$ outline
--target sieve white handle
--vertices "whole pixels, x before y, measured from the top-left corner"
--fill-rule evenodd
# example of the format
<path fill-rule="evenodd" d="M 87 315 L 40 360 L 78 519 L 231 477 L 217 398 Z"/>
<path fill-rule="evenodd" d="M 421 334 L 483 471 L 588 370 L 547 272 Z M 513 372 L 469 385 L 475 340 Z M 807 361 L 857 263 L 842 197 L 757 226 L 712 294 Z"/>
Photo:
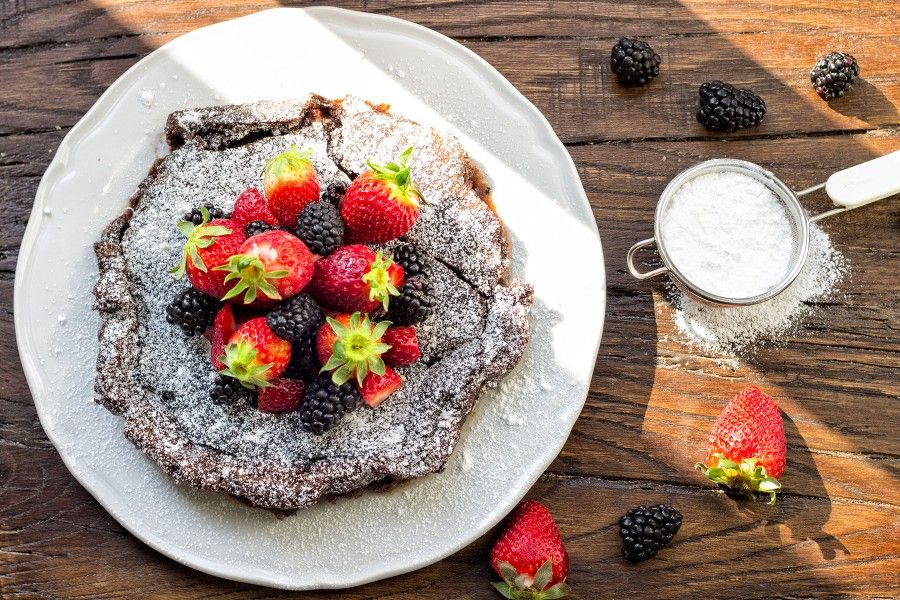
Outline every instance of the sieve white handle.
<path fill-rule="evenodd" d="M 826 192 L 835 205 L 848 209 L 853 209 L 895 194 L 900 193 L 900 149 L 886 155 L 834 173 L 828 179 L 825 185 Z"/>

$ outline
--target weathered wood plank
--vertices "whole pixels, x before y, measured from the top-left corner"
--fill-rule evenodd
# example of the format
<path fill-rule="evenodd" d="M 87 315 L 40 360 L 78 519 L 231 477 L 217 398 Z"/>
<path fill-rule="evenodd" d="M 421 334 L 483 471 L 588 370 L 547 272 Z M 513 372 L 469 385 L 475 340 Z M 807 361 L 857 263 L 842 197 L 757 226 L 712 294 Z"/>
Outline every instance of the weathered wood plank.
<path fill-rule="evenodd" d="M 682 598 L 703 596 L 711 598 L 836 597 L 890 597 L 899 592 L 894 574 L 900 563 L 900 532 L 895 507 L 785 496 L 774 507 L 736 502 L 719 493 L 697 488 L 546 476 L 529 495 L 547 502 L 557 519 L 573 564 L 570 580 L 577 598 L 632 597 Z M 0 569 L 6 597 L 91 597 L 265 598 L 288 597 L 286 593 L 222 581 L 192 571 L 158 555 L 119 528 L 79 487 L 66 478 L 50 451 L 42 451 L 45 472 L 17 473 L 13 484 L 24 496 L 16 505 L 0 507 L 5 527 L 15 533 L 14 542 L 3 547 Z M 424 597 L 489 599 L 497 597 L 487 584 L 494 577 L 487 566 L 487 551 L 495 533 L 490 533 L 457 555 L 421 571 L 347 591 L 298 595 L 304 598 L 332 597 L 359 600 L 389 597 L 410 600 Z M 618 517 L 630 506 L 661 502 L 672 504 L 685 514 L 684 525 L 672 544 L 653 561 L 632 566 L 619 559 L 620 545 L 615 526 Z M 28 462 L 25 450 L 0 447 L 4 459 Z"/>
<path fill-rule="evenodd" d="M 785 2 L 744 0 L 723 4 L 715 0 L 663 1 L 648 3 L 633 0 L 624 2 L 583 0 L 560 2 L 520 2 L 513 0 L 485 2 L 461 2 L 457 0 L 354 0 L 338 2 L 277 2 L 273 0 L 227 0 L 212 4 L 193 1 L 163 2 L 153 0 L 80 2 L 61 0 L 29 0 L 25 2 L 6 2 L 0 16 L 0 27 L 9 31 L 0 41 L 0 48 L 77 41 L 95 38 L 140 33 L 182 33 L 198 27 L 282 4 L 286 6 L 339 5 L 346 8 L 383 13 L 417 22 L 453 37 L 561 37 L 614 38 L 624 35 L 649 37 L 757 32 L 802 32 L 827 39 L 832 43 L 880 32 L 890 32 L 896 25 L 896 5 L 890 0 L 869 1 L 863 5 L 853 0 L 836 0 L 825 5 L 815 1 Z"/>
<path fill-rule="evenodd" d="M 808 132 L 855 131 L 900 124 L 900 65 L 893 57 L 900 53 L 900 38 L 888 32 L 882 35 L 872 34 L 863 42 L 848 48 L 860 59 L 865 79 L 852 94 L 829 104 L 819 100 L 810 86 L 807 74 L 816 57 L 829 49 L 828 42 L 805 33 L 763 33 L 719 35 L 701 39 L 683 36 L 660 39 L 653 44 L 665 59 L 662 75 L 644 90 L 626 89 L 619 85 L 607 66 L 612 39 L 558 40 L 529 39 L 485 41 L 468 39 L 465 44 L 493 64 L 548 116 L 563 141 L 573 143 L 641 138 L 723 137 L 703 129 L 694 119 L 699 83 L 717 77 L 754 90 L 766 100 L 769 112 L 760 127 L 739 132 L 729 137 L 798 134 Z M 46 128 L 48 124 L 71 126 L 110 83 L 148 51 L 151 44 L 170 40 L 175 34 L 167 33 L 158 35 L 91 40 L 70 45 L 8 51 L 0 55 L 0 78 L 19 82 L 0 93 L 0 134 Z M 41 95 L 36 103 L 32 92 L 52 84 L 61 93 Z"/>

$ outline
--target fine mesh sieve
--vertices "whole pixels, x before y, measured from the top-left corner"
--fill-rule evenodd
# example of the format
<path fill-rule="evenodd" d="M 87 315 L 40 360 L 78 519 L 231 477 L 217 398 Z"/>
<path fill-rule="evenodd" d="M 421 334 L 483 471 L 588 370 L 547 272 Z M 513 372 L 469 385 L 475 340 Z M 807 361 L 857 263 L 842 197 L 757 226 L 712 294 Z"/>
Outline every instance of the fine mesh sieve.
<path fill-rule="evenodd" d="M 666 273 L 679 288 L 700 301 L 719 306 L 745 306 L 769 300 L 784 291 L 796 278 L 803 268 L 808 253 L 809 241 L 809 224 L 850 209 L 861 206 L 900 192 L 900 150 L 833 174 L 826 182 L 796 193 L 770 172 L 751 162 L 732 159 L 713 159 L 696 165 L 682 172 L 672 179 L 661 194 L 655 213 L 654 237 L 636 243 L 628 250 L 627 263 L 630 272 L 636 279 L 645 279 Z M 766 186 L 782 204 L 791 227 L 790 267 L 778 282 L 760 294 L 747 297 L 728 297 L 709 292 L 688 279 L 672 261 L 666 250 L 661 230 L 663 217 L 677 191 L 688 182 L 701 175 L 715 172 L 733 172 L 752 178 Z M 837 207 L 810 218 L 800 203 L 799 198 L 823 188 Z M 634 262 L 638 250 L 655 244 L 663 266 L 647 272 L 639 271 Z"/>

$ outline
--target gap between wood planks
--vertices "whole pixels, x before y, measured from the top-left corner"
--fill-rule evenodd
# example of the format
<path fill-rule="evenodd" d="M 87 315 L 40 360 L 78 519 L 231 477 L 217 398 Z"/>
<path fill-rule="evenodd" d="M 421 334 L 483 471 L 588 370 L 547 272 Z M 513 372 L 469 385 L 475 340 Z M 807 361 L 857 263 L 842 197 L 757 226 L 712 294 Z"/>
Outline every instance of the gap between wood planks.
<path fill-rule="evenodd" d="M 556 471 L 546 471 L 540 476 L 539 481 L 551 484 L 555 481 L 568 482 L 607 489 L 628 490 L 654 490 L 669 493 L 686 494 L 698 496 L 727 496 L 724 492 L 718 489 L 687 483 L 661 483 L 650 480 L 622 478 L 611 476 L 601 476 L 574 474 Z M 841 496 L 827 495 L 822 496 L 798 493 L 783 490 L 778 493 L 779 499 L 794 498 L 820 503 L 858 505 L 887 509 L 900 509 L 900 505 L 887 502 L 873 501 Z"/>

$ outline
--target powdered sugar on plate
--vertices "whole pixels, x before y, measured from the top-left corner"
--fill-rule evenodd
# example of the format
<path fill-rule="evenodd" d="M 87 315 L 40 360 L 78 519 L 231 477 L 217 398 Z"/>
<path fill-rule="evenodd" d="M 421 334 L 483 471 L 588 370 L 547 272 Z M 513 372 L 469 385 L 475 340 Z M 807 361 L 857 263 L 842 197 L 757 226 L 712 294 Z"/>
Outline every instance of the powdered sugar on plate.
<path fill-rule="evenodd" d="M 689 297 L 672 286 L 676 308 L 673 316 L 676 326 L 695 344 L 710 352 L 732 356 L 758 346 L 770 344 L 796 331 L 802 319 L 814 311 L 816 302 L 826 300 L 849 272 L 849 264 L 840 252 L 833 247 L 827 234 L 813 222 L 810 226 L 809 252 L 804 267 L 794 282 L 780 294 L 771 300 L 750 306 L 729 308 L 708 306 Z"/>

